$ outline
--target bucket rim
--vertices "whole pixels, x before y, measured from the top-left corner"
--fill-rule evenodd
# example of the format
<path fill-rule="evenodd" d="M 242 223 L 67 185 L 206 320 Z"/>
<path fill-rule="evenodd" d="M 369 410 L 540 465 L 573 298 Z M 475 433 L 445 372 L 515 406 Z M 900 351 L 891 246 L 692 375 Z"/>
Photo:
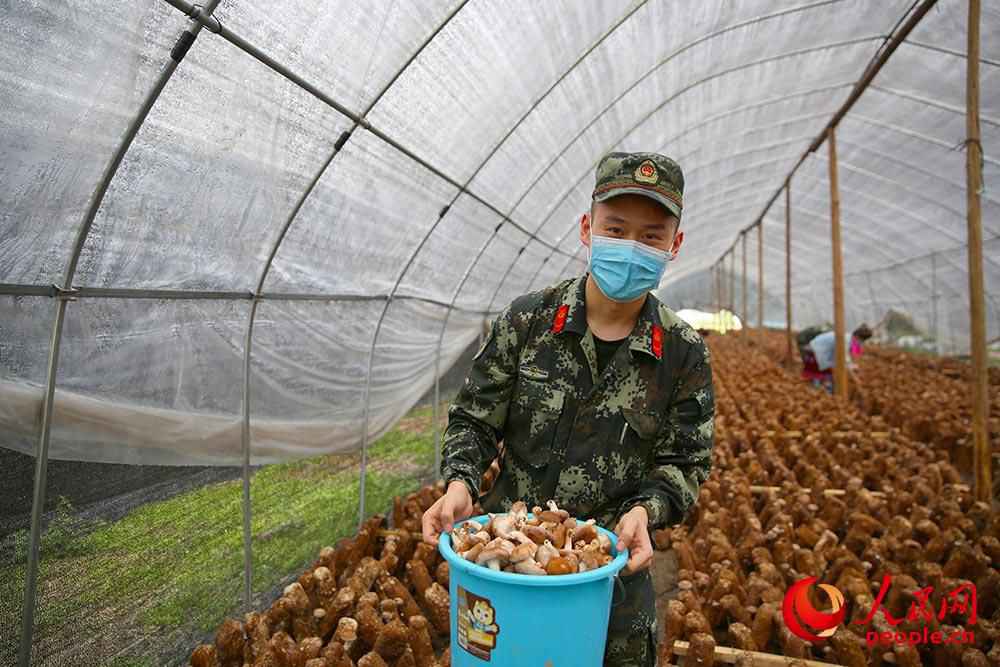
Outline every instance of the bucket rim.
<path fill-rule="evenodd" d="M 498 571 L 470 562 L 461 557 L 451 548 L 450 533 L 441 533 L 439 537 L 438 549 L 453 571 L 456 569 L 465 574 L 497 582 L 531 586 L 565 586 L 612 578 L 627 564 L 629 553 L 628 548 L 620 553 L 608 564 L 599 568 L 581 573 L 553 576 L 531 575 Z M 596 529 L 607 536 L 610 540 L 613 548 L 617 545 L 617 536 L 612 532 L 600 526 L 594 525 Z M 473 520 L 483 524 L 489 519 L 488 515 L 481 515 L 462 520 L 462 522 Z"/>

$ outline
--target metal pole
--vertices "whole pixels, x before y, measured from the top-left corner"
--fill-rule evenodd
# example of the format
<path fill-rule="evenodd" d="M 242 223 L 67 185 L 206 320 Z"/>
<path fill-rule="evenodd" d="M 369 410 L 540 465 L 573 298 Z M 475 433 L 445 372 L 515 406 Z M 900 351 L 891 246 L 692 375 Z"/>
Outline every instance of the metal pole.
<path fill-rule="evenodd" d="M 582 61 L 622 24 L 644 5 L 647 0 L 642 0 L 610 27 L 596 42 L 583 52 L 567 70 L 518 120 L 484 158 L 455 195 L 451 202 L 443 209 L 438 219 L 428 231 L 398 276 L 376 326 L 369 352 L 368 367 L 364 396 L 365 404 L 363 418 L 362 443 L 362 492 L 359 523 L 363 522 L 365 510 L 364 504 L 365 468 L 367 461 L 367 453 L 370 383 L 374 352 L 380 330 L 390 303 L 410 266 L 421 248 L 463 192 L 483 204 L 503 218 L 489 239 L 494 239 L 501 225 L 508 223 L 526 234 L 533 240 L 550 249 L 550 256 L 558 253 L 570 257 L 570 261 L 576 256 L 559 249 L 559 243 L 551 244 L 543 240 L 537 234 L 512 221 L 510 217 L 520 203 L 530 192 L 533 187 L 544 175 L 544 170 L 525 191 L 511 209 L 510 213 L 506 215 L 476 196 L 467 189 L 476 176 L 537 107 Z M 523 246 L 499 282 L 487 310 L 491 310 L 493 301 L 524 248 Z M 439 371 L 440 343 L 435 355 L 435 372 Z M 480 253 L 467 270 L 467 274 L 472 271 L 482 254 Z M 448 308 L 454 308 L 454 298 Z M 446 324 L 451 312 L 445 318 Z M 370 131 L 372 127 L 365 125 Z"/>
<path fill-rule="evenodd" d="M 742 336 L 746 339 L 748 327 L 747 307 L 747 238 L 745 232 L 742 236 L 742 302 L 741 319 L 742 317 L 741 328 Z"/>
<path fill-rule="evenodd" d="M 935 355 L 940 355 L 939 333 L 938 324 L 938 302 L 936 260 L 936 253 L 931 253 L 932 275 L 932 291 L 931 295 L 932 303 L 932 312 L 931 325 L 934 342 Z"/>
<path fill-rule="evenodd" d="M 464 0 L 452 9 L 373 98 L 359 116 L 349 116 L 354 120 L 351 129 L 342 133 L 334 145 L 333 150 L 302 193 L 278 233 L 259 276 L 249 319 L 244 353 L 245 361 L 243 416 L 244 423 L 243 442 L 245 465 L 244 473 L 246 505 L 249 509 L 249 396 L 249 368 L 253 328 L 257 302 L 262 295 L 266 279 L 277 253 L 291 226 L 305 202 L 311 195 L 322 176 L 358 127 L 371 129 L 366 120 L 368 115 L 410 65 L 427 46 L 461 10 L 469 0 Z M 367 459 L 367 437 L 368 403 L 372 357 L 379 328 L 391 301 L 406 271 L 448 209 L 447 205 L 414 250 L 397 279 L 389 295 L 382 297 L 386 302 L 379 319 L 379 323 L 373 336 L 369 359 L 364 398 L 365 402 L 359 489 L 359 527 L 365 516 L 365 490 Z M 464 190 L 463 186 L 455 195 L 453 202 Z M 243 539 L 249 540 L 248 528 Z M 249 517 L 244 522 L 249 527 Z"/>
<path fill-rule="evenodd" d="M 992 466 L 988 426 L 988 392 L 986 335 L 981 212 L 982 168 L 982 149 L 979 119 L 980 0 L 969 0 L 967 75 L 967 136 L 966 143 L 968 254 L 969 293 L 970 301 L 970 349 L 972 365 L 972 378 L 971 397 L 973 402 L 972 427 L 975 491 L 976 500 L 989 502 L 992 495 Z"/>
<path fill-rule="evenodd" d="M 785 202 L 786 206 L 785 227 L 785 248 L 786 270 L 785 275 L 786 325 L 786 363 L 793 364 L 792 309 L 791 294 L 792 290 L 791 247 L 791 198 L 790 194 L 791 176 L 785 181 Z"/>
<path fill-rule="evenodd" d="M 29 543 L 28 566 L 25 578 L 25 592 L 22 610 L 21 633 L 18 662 L 19 667 L 26 667 L 30 664 L 34 623 L 35 599 L 38 573 L 41 520 L 46 494 L 48 451 L 58 358 L 67 299 L 61 296 L 58 301 L 56 316 L 51 337 L 46 382 L 46 391 L 42 406 L 42 420 L 39 446 L 36 456 L 34 487 Z"/>
<path fill-rule="evenodd" d="M 785 184 L 805 161 L 809 154 L 815 152 L 826 138 L 830 129 L 835 128 L 857 101 L 892 55 L 935 4 L 938 0 L 923 0 L 889 38 L 866 68 L 861 78 L 856 84 L 848 97 L 821 132 L 792 168 L 786 178 Z M 771 197 L 755 220 L 762 220 L 781 193 L 780 187 Z"/>
<path fill-rule="evenodd" d="M 440 393 L 440 346 L 436 351 L 435 355 L 434 370 L 434 402 L 432 411 L 434 442 L 434 480 L 440 479 L 442 474 L 441 467 L 442 460 L 440 424 L 439 417 Z"/>
<path fill-rule="evenodd" d="M 763 344 L 764 336 L 764 276 L 763 253 L 763 219 L 758 225 L 758 315 L 757 320 L 760 331 L 759 339 Z"/>
<path fill-rule="evenodd" d="M 712 281 L 709 302 L 714 303 L 716 312 L 718 311 L 718 299 L 717 295 L 718 291 L 718 275 L 717 264 L 710 267 Z"/>
<path fill-rule="evenodd" d="M 555 80 L 552 84 L 520 118 L 501 140 L 495 149 L 483 161 L 470 179 L 474 178 L 492 157 L 496 151 L 522 124 L 531 113 L 596 49 L 602 44 L 641 8 L 645 5 L 648 0 L 640 0 L 614 23 L 607 28 L 592 45 L 587 48 L 562 75 Z M 540 171 L 538 176 L 530 183 L 511 208 L 511 216 L 549 170 L 575 142 L 575 137 L 559 154 L 552 159 L 548 166 Z M 518 253 L 500 279 L 490 300 L 487 310 L 491 309 L 494 302 L 522 254 Z M 537 232 L 541 229 L 584 177 L 582 175 L 573 186 L 567 189 L 561 198 L 551 207 L 550 211 L 538 225 Z M 548 262 L 567 235 L 573 230 L 572 226 L 558 240 L 540 265 L 529 283 L 529 289 L 543 266 Z"/>
<path fill-rule="evenodd" d="M 250 478 L 251 445 L 250 428 L 250 354 L 255 314 L 260 300 L 255 298 L 251 304 L 244 344 L 244 354 L 241 434 L 242 468 L 242 496 L 244 571 L 244 606 L 247 614 L 251 611 L 253 558 L 252 553 L 252 512 Z"/>
<path fill-rule="evenodd" d="M 730 259 L 729 290 L 729 310 L 731 315 L 736 311 L 736 268 L 735 243 L 729 254 Z"/>
<path fill-rule="evenodd" d="M 722 76 L 747 68 L 761 65 L 773 61 L 815 51 L 880 39 L 882 35 L 876 35 L 820 45 L 797 51 L 781 54 L 756 61 L 744 63 L 738 66 L 718 72 L 693 82 L 664 100 L 656 107 L 648 112 L 612 143 L 611 147 L 617 146 L 655 114 L 682 94 Z M 639 83 L 640 79 L 608 105 L 570 140 L 568 144 L 558 153 L 540 173 L 544 175 L 579 139 L 607 113 L 613 108 L 615 104 Z M 681 51 L 677 51 L 666 60 L 660 62 L 657 66 L 658 69 Z M 165 0 L 172 3 L 184 0 Z M 687 46 L 680 50 L 686 50 Z M 553 207 L 553 211 L 559 207 Z M 571 187 L 567 194 L 572 191 Z"/>
<path fill-rule="evenodd" d="M 726 297 L 725 293 L 726 289 L 725 262 L 725 256 L 722 256 L 719 261 L 718 271 L 719 275 L 719 307 L 718 311 L 720 315 L 720 323 L 722 319 L 722 313 L 725 308 L 726 301 Z"/>
<path fill-rule="evenodd" d="M 835 394 L 846 400 L 848 395 L 845 344 L 845 332 L 843 284 L 843 275 L 838 178 L 835 128 L 831 127 L 828 135 L 830 193 L 831 207 L 831 225 L 833 268 L 833 299 L 835 342 L 835 357 L 834 380 Z"/>
<path fill-rule="evenodd" d="M 490 202 L 468 189 L 468 182 L 464 186 L 450 176 L 371 124 L 361 113 L 354 112 L 338 102 L 331 96 L 224 25 L 213 19 L 208 19 L 199 14 L 197 6 L 184 0 L 162 0 L 180 11 L 203 23 L 212 23 L 211 32 L 220 36 L 231 44 L 325 104 L 353 121 L 379 139 L 422 167 L 503 218 L 503 213 Z M 562 254 L 569 254 L 555 248 L 555 246 L 527 229 L 515 220 L 505 219 L 512 225 L 543 246 Z"/>
<path fill-rule="evenodd" d="M 167 83 L 205 24 L 198 21 L 183 31 L 171 51 L 170 57 L 153 86 L 147 94 L 102 174 L 77 233 L 63 277 L 63 287 L 57 288 L 58 303 L 50 341 L 45 391 L 42 407 L 40 439 L 36 453 L 35 478 L 27 566 L 25 576 L 25 592 L 22 606 L 21 631 L 18 660 L 19 667 L 28 667 L 31 659 L 39 566 L 39 553 L 41 522 L 46 496 L 47 466 L 57 369 L 67 302 L 72 293 L 72 284 L 79 258 L 95 218 L 110 185 L 126 153 Z M 219 0 L 209 0 L 204 9 L 193 10 L 196 15 L 207 21 Z"/>
<path fill-rule="evenodd" d="M 880 305 L 875 295 L 871 280 L 871 271 L 865 271 L 864 273 L 869 294 L 869 301 L 872 311 L 872 316 L 871 321 L 873 322 L 873 326 L 877 324 L 879 319 Z"/>

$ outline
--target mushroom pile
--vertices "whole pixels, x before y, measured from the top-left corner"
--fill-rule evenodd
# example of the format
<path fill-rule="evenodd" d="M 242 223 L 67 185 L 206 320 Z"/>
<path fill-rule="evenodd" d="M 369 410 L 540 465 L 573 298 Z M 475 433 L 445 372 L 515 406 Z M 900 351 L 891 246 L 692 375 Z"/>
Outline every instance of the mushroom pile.
<path fill-rule="evenodd" d="M 451 534 L 452 549 L 466 560 L 497 571 L 533 575 L 560 575 L 584 572 L 609 564 L 612 560 L 610 539 L 595 527 L 595 520 L 577 521 L 550 499 L 546 510 L 536 505 L 529 516 L 526 504 L 522 501 L 515 502 L 507 514 L 489 514 L 489 519 L 484 525 L 475 520 L 469 520 L 456 527 Z"/>
<path fill-rule="evenodd" d="M 699 488 L 697 503 L 682 524 L 653 533 L 658 549 L 671 549 L 677 560 L 677 587 L 662 612 L 660 664 L 673 664 L 674 650 L 685 651 L 684 661 L 705 667 L 722 662 L 716 647 L 777 653 L 794 660 L 820 659 L 851 667 L 922 666 L 1000 667 L 1000 513 L 974 499 L 943 447 L 912 440 L 903 429 L 888 429 L 880 420 L 819 390 L 803 389 L 798 378 L 776 365 L 764 352 L 731 337 L 710 338 L 717 406 L 712 475 Z M 788 628 L 781 608 L 789 586 L 811 575 L 841 591 L 847 615 L 832 635 L 817 644 L 803 640 Z M 964 628 L 973 632 L 968 642 L 869 643 L 867 633 L 905 632 L 950 637 Z M 975 623 L 954 592 L 973 588 L 977 597 Z M 761 664 L 756 657 L 736 660 L 736 665 Z M 826 606 L 821 596 L 812 603 Z"/>
<path fill-rule="evenodd" d="M 368 519 L 356 534 L 320 551 L 317 560 L 286 588 L 268 609 L 247 613 L 243 619 L 228 619 L 220 626 L 212 643 L 199 645 L 190 656 L 191 667 L 450 667 L 450 652 L 447 647 L 450 628 L 449 567 L 434 546 L 422 542 L 418 532 L 421 514 L 444 493 L 444 484 L 438 482 L 405 497 L 396 498 L 391 515 L 394 529 L 387 528 L 385 516 L 378 514 Z"/>

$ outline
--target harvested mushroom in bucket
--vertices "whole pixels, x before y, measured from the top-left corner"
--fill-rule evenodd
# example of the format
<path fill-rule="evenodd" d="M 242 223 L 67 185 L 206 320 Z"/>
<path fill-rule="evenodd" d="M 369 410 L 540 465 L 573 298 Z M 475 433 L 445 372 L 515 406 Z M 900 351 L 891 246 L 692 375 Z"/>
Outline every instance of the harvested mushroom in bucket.
<path fill-rule="evenodd" d="M 613 560 L 611 539 L 596 529 L 594 520 L 578 521 L 550 499 L 545 509 L 535 506 L 530 514 L 524 501 L 516 501 L 508 514 L 489 514 L 489 519 L 484 525 L 472 519 L 459 525 L 451 532 L 452 547 L 457 554 L 466 560 L 494 570 L 530 575 L 559 575 L 586 572 L 608 564 Z"/>

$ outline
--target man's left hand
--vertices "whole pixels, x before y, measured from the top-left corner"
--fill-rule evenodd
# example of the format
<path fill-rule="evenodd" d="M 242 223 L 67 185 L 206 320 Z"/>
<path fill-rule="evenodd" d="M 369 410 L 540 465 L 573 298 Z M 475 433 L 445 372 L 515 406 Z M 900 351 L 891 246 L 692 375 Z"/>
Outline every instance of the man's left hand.
<path fill-rule="evenodd" d="M 629 559 L 625 567 L 625 574 L 633 574 L 650 566 L 653 554 L 653 550 L 648 532 L 648 515 L 646 509 L 641 506 L 636 506 L 622 516 L 614 531 L 618 537 L 617 550 L 621 552 L 628 548 L 630 552 Z"/>

